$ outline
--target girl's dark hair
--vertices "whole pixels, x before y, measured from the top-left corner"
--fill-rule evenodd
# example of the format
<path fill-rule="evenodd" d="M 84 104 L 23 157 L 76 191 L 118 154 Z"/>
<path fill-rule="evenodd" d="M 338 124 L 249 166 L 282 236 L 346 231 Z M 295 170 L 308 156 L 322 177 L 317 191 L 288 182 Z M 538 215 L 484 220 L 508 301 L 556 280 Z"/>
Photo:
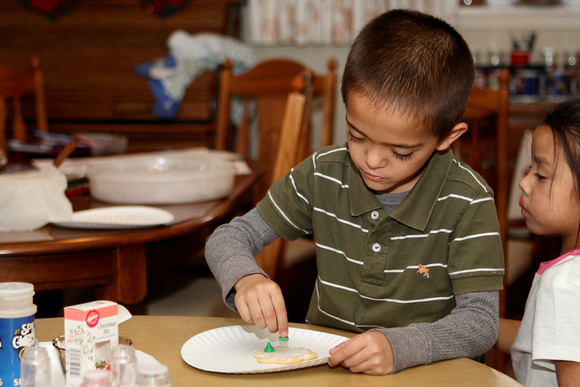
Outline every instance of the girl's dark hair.
<path fill-rule="evenodd" d="M 459 33 L 452 27 L 441 19 L 415 11 L 397 9 L 386 12 L 369 22 L 361 31 L 352 46 L 346 63 L 342 81 L 342 98 L 346 104 L 350 94 L 355 93 L 370 99 L 376 107 L 416 119 L 424 125 L 425 130 L 441 139 L 459 122 L 463 115 L 467 104 L 467 99 L 474 82 L 474 61 L 468 46 Z"/>
<path fill-rule="evenodd" d="M 554 136 L 555 152 L 562 151 L 575 179 L 575 191 L 577 198 L 580 198 L 580 98 L 572 98 L 557 105 L 547 112 L 543 120 L 542 124 L 550 128 Z"/>

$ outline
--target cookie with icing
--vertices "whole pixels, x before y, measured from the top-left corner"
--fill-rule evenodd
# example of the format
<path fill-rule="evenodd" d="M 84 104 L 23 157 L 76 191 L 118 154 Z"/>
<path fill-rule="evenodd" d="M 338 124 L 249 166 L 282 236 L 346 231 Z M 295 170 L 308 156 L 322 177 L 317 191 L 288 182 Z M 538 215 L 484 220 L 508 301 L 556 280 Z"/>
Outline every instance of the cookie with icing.
<path fill-rule="evenodd" d="M 309 349 L 304 347 L 296 348 L 283 347 L 275 347 L 273 351 L 268 350 L 256 351 L 254 352 L 254 356 L 259 363 L 270 364 L 293 364 L 317 358 L 317 354 Z"/>

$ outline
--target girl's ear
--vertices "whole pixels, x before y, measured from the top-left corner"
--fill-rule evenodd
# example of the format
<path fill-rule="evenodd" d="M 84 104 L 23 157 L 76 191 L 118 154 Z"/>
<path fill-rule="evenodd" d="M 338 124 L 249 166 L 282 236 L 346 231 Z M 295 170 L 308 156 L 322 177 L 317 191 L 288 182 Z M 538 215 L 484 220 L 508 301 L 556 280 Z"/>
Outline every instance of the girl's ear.
<path fill-rule="evenodd" d="M 451 144 L 458 139 L 461 135 L 467 131 L 468 127 L 467 123 L 463 122 L 460 122 L 452 128 L 452 129 L 439 144 L 436 149 L 439 151 L 443 151 L 450 147 Z"/>

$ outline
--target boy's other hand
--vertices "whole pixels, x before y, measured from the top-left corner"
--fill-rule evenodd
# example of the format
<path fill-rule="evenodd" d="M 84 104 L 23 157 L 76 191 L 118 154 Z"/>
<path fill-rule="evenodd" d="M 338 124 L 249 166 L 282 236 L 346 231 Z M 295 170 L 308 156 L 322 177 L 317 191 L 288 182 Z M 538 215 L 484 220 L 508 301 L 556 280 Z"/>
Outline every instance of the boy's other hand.
<path fill-rule="evenodd" d="M 383 375 L 390 374 L 394 368 L 394 358 L 392 348 L 387 338 L 380 332 L 373 331 L 363 333 L 351 339 L 340 344 L 329 351 L 331 356 L 327 362 L 332 368 L 340 363 L 354 373 L 361 373 L 373 375 Z"/>
<path fill-rule="evenodd" d="M 234 286 L 236 292 L 235 299 L 235 305 L 242 319 L 246 322 L 253 323 L 260 329 L 268 328 L 271 333 L 279 332 L 280 336 L 284 337 L 288 335 L 288 324 L 286 307 L 280 287 L 273 281 L 260 274 L 251 274 L 240 279 Z"/>

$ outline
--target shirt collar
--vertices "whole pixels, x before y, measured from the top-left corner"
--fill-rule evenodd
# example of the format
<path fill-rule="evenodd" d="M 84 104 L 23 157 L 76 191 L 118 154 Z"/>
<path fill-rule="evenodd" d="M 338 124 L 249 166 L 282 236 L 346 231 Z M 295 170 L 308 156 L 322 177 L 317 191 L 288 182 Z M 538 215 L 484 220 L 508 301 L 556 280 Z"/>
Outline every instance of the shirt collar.
<path fill-rule="evenodd" d="M 538 268 L 537 274 L 541 275 L 542 274 L 548 269 L 553 266 L 570 256 L 576 256 L 580 255 L 580 249 L 577 249 L 572 251 L 552 260 L 540 263 L 539 270 Z"/>
<path fill-rule="evenodd" d="M 347 180 L 349 188 L 351 215 L 355 217 L 360 216 L 365 213 L 382 208 L 382 206 L 372 191 L 367 188 L 361 175 L 360 172 L 350 157 L 348 157 L 349 168 L 347 168 Z"/>
<path fill-rule="evenodd" d="M 415 185 L 400 205 L 389 213 L 390 217 L 414 229 L 421 230 L 425 229 L 447 177 L 453 158 L 453 152 L 449 149 L 442 152 L 435 151 L 425 166 L 425 170 Z M 371 190 L 367 188 L 357 168 L 349 156 L 350 167 L 347 172 L 347 180 L 349 185 L 351 216 L 358 216 L 382 207 Z"/>

